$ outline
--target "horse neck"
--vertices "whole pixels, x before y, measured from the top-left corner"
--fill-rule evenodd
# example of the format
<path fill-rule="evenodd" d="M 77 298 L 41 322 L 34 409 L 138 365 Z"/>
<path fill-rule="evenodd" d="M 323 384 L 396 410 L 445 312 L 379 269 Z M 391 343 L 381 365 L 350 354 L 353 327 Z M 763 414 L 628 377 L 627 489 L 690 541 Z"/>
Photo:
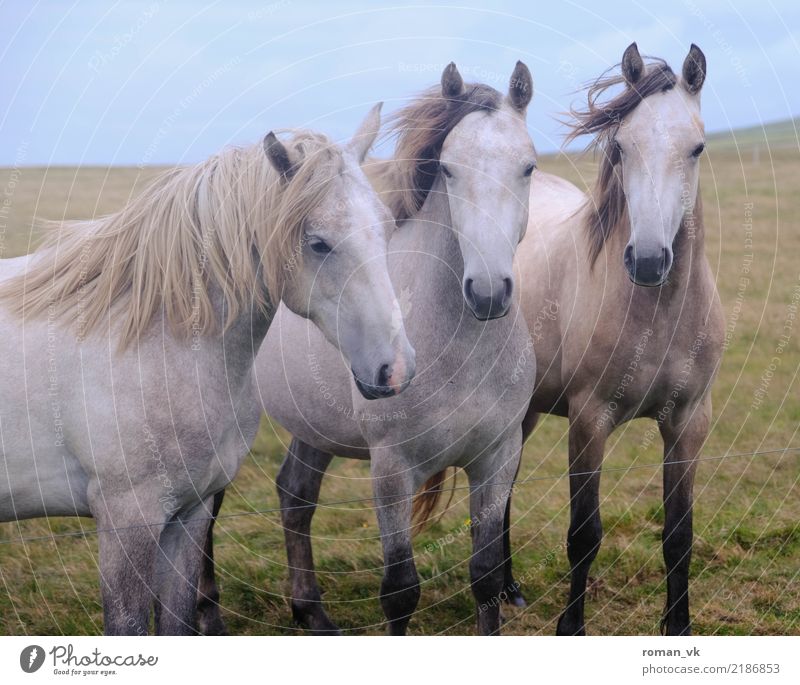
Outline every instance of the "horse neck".
<path fill-rule="evenodd" d="M 214 355 L 224 366 L 229 385 L 235 387 L 245 379 L 251 371 L 255 358 L 266 335 L 274 315 L 275 307 L 270 305 L 267 312 L 259 303 L 255 293 L 246 304 L 240 307 L 239 314 L 226 329 L 227 313 L 224 296 L 220 286 L 213 284 L 209 286 L 213 308 L 218 325 L 217 332 L 197 341 L 197 347 L 211 349 Z M 259 272 L 257 276 L 257 283 L 264 283 Z"/>
<path fill-rule="evenodd" d="M 675 266 L 675 280 L 687 283 L 695 278 L 704 267 L 706 262 L 705 247 L 705 235 L 703 219 L 703 212 L 701 192 L 699 186 L 692 212 L 684 218 L 673 246 Z"/>
<path fill-rule="evenodd" d="M 422 283 L 443 294 L 454 292 L 460 302 L 462 295 L 460 286 L 455 288 L 454 272 L 461 279 L 463 275 L 464 265 L 457 237 L 452 225 L 447 191 L 440 175 L 432 187 L 419 211 L 411 218 L 402 224 L 399 230 L 413 233 L 417 248 L 426 255 L 420 262 L 420 269 L 413 276 L 415 281 Z"/>

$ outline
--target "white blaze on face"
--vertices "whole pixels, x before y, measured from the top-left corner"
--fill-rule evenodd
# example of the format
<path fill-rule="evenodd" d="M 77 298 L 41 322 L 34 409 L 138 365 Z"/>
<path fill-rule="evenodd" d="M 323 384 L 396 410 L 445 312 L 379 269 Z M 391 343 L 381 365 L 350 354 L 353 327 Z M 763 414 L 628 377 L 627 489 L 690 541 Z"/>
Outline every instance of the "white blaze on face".
<path fill-rule="evenodd" d="M 392 224 L 392 218 L 373 190 L 353 155 L 344 154 L 345 165 L 340 175 L 334 182 L 330 198 L 326 198 L 309 219 L 307 232 L 313 233 L 304 252 L 301 276 L 307 285 L 306 301 L 309 315 L 330 342 L 339 349 L 359 382 L 369 390 L 384 385 L 386 380 L 397 379 L 395 386 L 405 386 L 413 369 L 413 351 L 406 337 L 401 309 L 395 295 L 388 271 L 386 226 Z M 325 251 L 314 250 L 321 242 L 326 246 Z"/>
<path fill-rule="evenodd" d="M 535 161 L 535 151 L 526 127 L 524 114 L 504 103 L 497 112 L 474 112 L 466 116 L 447 137 L 440 158 L 441 167 L 446 186 L 453 229 L 457 234 L 464 264 L 465 298 L 474 293 L 474 300 L 501 299 L 513 284 L 513 257 L 527 225 L 530 187 L 530 172 Z"/>
<path fill-rule="evenodd" d="M 650 256 L 666 249 L 671 253 L 672 245 L 685 215 L 693 210 L 699 179 L 699 166 L 696 153 L 704 141 L 704 130 L 700 116 L 699 95 L 693 95 L 678 85 L 668 91 L 646 97 L 621 125 L 615 139 L 620 148 L 624 187 L 631 227 L 631 242 L 638 256 Z"/>

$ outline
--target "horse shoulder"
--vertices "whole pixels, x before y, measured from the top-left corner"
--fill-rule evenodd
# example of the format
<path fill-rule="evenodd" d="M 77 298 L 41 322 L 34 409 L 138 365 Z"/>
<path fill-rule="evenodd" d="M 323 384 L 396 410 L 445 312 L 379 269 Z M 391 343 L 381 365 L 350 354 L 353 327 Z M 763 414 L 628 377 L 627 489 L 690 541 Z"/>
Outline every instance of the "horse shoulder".
<path fill-rule="evenodd" d="M 323 451 L 334 452 L 342 456 L 361 456 L 364 448 L 363 439 L 355 419 L 352 393 L 354 388 L 352 377 L 340 353 L 326 339 L 315 325 L 290 311 L 281 303 L 255 361 L 256 390 L 259 402 L 268 416 L 303 442 Z M 348 454 L 352 450 L 359 454 Z"/>

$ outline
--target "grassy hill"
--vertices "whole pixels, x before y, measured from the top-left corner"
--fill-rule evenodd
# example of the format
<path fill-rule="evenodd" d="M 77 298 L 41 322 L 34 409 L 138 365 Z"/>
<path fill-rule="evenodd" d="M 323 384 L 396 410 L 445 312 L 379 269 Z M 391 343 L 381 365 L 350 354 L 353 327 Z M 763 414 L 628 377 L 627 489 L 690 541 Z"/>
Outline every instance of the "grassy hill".
<path fill-rule="evenodd" d="M 706 137 L 711 150 L 733 149 L 738 148 L 743 150 L 755 146 L 772 149 L 800 149 L 800 117 L 729 131 L 712 133 Z"/>
<path fill-rule="evenodd" d="M 795 318 L 800 295 L 800 195 L 796 190 L 800 164 L 793 120 L 713 136 L 701 163 L 706 229 L 706 252 L 717 282 L 727 322 L 727 350 L 713 391 L 714 417 L 704 456 L 736 455 L 800 445 L 800 322 Z M 795 451 L 708 461 L 699 464 L 695 492 L 695 542 L 691 575 L 692 610 L 697 634 L 800 634 L 800 453 Z M 656 634 L 665 596 L 660 540 L 662 523 L 660 448 L 645 438 L 653 423 L 642 419 L 619 428 L 608 442 L 601 495 L 605 537 L 591 576 L 586 626 L 591 634 Z M 97 634 L 103 629 L 96 561 L 98 539 L 94 535 L 23 543 L 18 539 L 93 528 L 93 522 L 55 518 L 0 525 L 0 634 Z M 519 487 L 515 497 L 512 535 L 517 572 L 530 605 L 526 611 L 506 609 L 506 634 L 552 634 L 568 590 L 569 572 L 564 540 L 568 524 L 567 421 L 545 416 L 525 448 L 520 477 L 540 479 Z M 295 634 L 288 602 L 286 561 L 279 517 L 275 513 L 222 519 L 217 528 L 217 558 L 224 614 L 234 634 Z M 12 201 L 0 213 L 0 253 L 4 258 L 26 252 L 40 235 L 31 231 L 31 218 L 87 217 L 115 209 L 153 175 L 154 169 L 59 168 L 0 169 L 0 187 Z M 315 555 L 330 614 L 348 633 L 383 633 L 379 597 L 382 559 L 374 513 L 364 503 L 319 509 L 314 521 Z M 468 505 L 460 489 L 449 512 L 416 540 L 423 599 L 410 627 L 413 634 L 472 633 L 474 607 L 469 587 Z M 287 433 L 265 419 L 251 453 L 225 499 L 223 515 L 278 505 L 274 479 L 288 440 Z M 336 459 L 322 487 L 322 503 L 370 496 L 368 464 Z M 597 173 L 591 158 L 562 155 L 541 159 L 541 167 L 585 187 Z"/>

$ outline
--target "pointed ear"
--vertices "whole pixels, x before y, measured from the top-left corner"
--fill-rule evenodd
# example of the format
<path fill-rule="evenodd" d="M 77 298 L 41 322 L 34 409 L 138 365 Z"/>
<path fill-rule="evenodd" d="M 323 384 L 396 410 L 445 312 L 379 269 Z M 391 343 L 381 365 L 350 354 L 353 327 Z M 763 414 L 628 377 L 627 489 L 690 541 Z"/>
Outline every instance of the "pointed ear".
<path fill-rule="evenodd" d="M 383 102 L 379 102 L 371 109 L 362 122 L 351 140 L 347 145 L 347 149 L 353 152 L 360 164 L 364 161 L 380 130 L 381 120 L 380 114 Z"/>
<path fill-rule="evenodd" d="M 687 91 L 692 94 L 697 94 L 702 87 L 706 77 L 706 59 L 704 54 L 696 44 L 691 44 L 690 50 L 683 64 L 682 71 L 682 78 L 683 84 Z"/>
<path fill-rule="evenodd" d="M 457 97 L 463 94 L 465 91 L 463 79 L 458 71 L 454 62 L 450 62 L 445 68 L 442 74 L 441 80 L 442 92 L 442 96 L 448 99 Z"/>
<path fill-rule="evenodd" d="M 644 63 L 640 55 L 636 42 L 632 42 L 626 49 L 623 55 L 621 64 L 622 74 L 629 87 L 632 87 L 640 80 L 644 73 Z"/>
<path fill-rule="evenodd" d="M 531 74 L 527 66 L 522 61 L 517 61 L 509 83 L 509 89 L 508 98 L 513 107 L 517 110 L 524 113 L 533 96 L 533 83 Z"/>
<path fill-rule="evenodd" d="M 290 180 L 295 171 L 294 166 L 290 159 L 288 151 L 284 144 L 278 140 L 274 133 L 271 130 L 264 139 L 263 143 L 265 152 L 268 159 L 272 166 L 281 174 L 282 178 L 286 181 Z"/>

